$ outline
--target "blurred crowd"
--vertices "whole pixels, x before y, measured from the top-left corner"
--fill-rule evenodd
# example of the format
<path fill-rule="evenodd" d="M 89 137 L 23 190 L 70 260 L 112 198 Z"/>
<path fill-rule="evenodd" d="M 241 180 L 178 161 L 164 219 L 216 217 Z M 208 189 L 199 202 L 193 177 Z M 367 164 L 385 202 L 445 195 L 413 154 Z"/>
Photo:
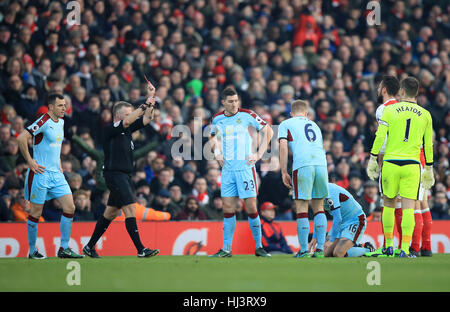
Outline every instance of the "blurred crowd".
<path fill-rule="evenodd" d="M 170 213 L 170 220 L 219 220 L 223 218 L 220 190 L 220 167 L 215 160 L 190 160 L 171 156 L 172 144 L 181 138 L 172 135 L 173 126 L 188 125 L 192 137 L 182 137 L 193 154 L 193 137 L 207 126 L 211 117 L 221 109 L 221 89 L 232 84 L 239 93 L 243 108 L 252 109 L 272 126 L 289 117 L 290 101 L 303 98 L 310 103 L 309 117 L 320 125 L 323 132 L 330 180 L 349 190 L 361 204 L 369 220 L 380 220 L 381 202 L 377 182 L 368 180 L 365 169 L 377 126 L 374 113 L 378 105 L 376 87 L 381 75 L 387 74 L 402 78 L 411 75 L 419 79 L 421 86 L 417 102 L 431 112 L 435 134 L 434 151 L 436 184 L 428 193 L 432 215 L 436 219 L 449 219 L 450 180 L 449 161 L 450 101 L 450 3 L 445 0 L 380 0 L 380 25 L 370 26 L 367 20 L 372 15 L 366 10 L 367 0 L 282 0 L 278 1 L 200 0 L 88 0 L 80 1 L 80 25 L 76 24 L 76 13 L 67 1 L 29 0 L 5 0 L 0 3 L 0 221 L 25 221 L 29 205 L 23 198 L 23 188 L 27 165 L 20 153 L 16 137 L 32 122 L 47 111 L 45 104 L 48 92 L 59 92 L 66 97 L 65 135 L 61 155 L 63 169 L 73 193 L 76 208 L 75 221 L 93 221 L 103 213 L 108 195 L 101 173 L 103 128 L 112 122 L 111 107 L 115 101 L 124 100 L 137 106 L 146 99 L 146 76 L 156 85 L 158 109 L 153 122 L 143 130 L 134 134 L 136 168 L 133 179 L 142 220 L 158 219 L 159 212 Z M 257 163 L 259 187 L 259 203 L 269 202 L 275 205 L 275 219 L 293 220 L 292 198 L 282 183 L 277 154 Z M 58 221 L 62 213 L 56 200 L 46 202 L 42 218 L 46 221 Z M 246 219 L 245 206 L 239 202 L 237 219 Z"/>

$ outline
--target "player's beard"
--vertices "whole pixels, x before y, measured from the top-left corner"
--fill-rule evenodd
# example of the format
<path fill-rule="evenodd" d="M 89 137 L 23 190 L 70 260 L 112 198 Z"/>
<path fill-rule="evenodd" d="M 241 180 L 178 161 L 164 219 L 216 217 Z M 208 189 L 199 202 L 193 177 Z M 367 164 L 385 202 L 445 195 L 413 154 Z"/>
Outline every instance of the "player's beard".
<path fill-rule="evenodd" d="M 383 104 L 383 96 L 382 95 L 378 95 L 377 98 L 377 103 L 379 104 Z"/>

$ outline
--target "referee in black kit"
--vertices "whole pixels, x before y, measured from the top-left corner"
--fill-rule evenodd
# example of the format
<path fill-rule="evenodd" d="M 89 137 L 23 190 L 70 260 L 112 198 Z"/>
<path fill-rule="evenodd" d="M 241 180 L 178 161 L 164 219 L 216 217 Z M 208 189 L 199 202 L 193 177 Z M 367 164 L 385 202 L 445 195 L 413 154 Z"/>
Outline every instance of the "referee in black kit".
<path fill-rule="evenodd" d="M 124 213 L 126 229 L 136 248 L 138 257 L 152 257 L 159 253 L 159 249 L 153 249 L 145 248 L 141 242 L 136 221 L 136 210 L 131 178 L 131 174 L 134 168 L 133 163 L 133 153 L 134 146 L 132 140 L 132 133 L 148 125 L 153 118 L 154 107 L 155 103 L 155 88 L 149 81 L 148 86 L 148 97 L 145 103 L 135 109 L 132 104 L 122 101 L 116 102 L 113 107 L 113 113 L 114 119 L 113 123 L 105 128 L 105 133 L 103 145 L 105 158 L 103 172 L 106 184 L 110 192 L 108 203 L 103 215 L 98 220 L 93 233 L 88 243 L 83 249 L 83 253 L 88 256 L 94 258 L 100 258 L 95 249 L 95 245 L 100 238 L 107 229 L 109 225 L 119 213 L 121 208 Z"/>

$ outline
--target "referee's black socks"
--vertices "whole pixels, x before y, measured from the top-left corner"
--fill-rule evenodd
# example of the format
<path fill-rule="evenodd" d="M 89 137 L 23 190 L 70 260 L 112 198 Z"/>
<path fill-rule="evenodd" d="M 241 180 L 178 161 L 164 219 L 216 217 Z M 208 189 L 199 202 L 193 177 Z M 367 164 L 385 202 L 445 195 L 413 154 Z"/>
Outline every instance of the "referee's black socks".
<path fill-rule="evenodd" d="M 137 227 L 136 218 L 134 217 L 129 217 L 131 218 L 126 218 L 125 221 L 126 228 L 130 237 L 132 240 L 139 254 L 145 247 L 142 244 L 140 239 L 139 232 Z"/>
<path fill-rule="evenodd" d="M 87 245 L 90 249 L 94 248 L 94 247 L 97 242 L 107 229 L 110 224 L 112 220 L 107 219 L 102 215 L 97 222 L 93 233 Z"/>

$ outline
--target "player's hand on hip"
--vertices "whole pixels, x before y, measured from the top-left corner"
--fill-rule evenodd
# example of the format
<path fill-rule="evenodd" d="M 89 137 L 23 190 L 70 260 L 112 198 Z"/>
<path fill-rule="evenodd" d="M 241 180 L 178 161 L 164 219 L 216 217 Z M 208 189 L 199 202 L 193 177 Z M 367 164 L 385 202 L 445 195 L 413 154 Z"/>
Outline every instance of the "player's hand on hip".
<path fill-rule="evenodd" d="M 287 188 L 292 189 L 291 177 L 290 176 L 287 172 L 283 172 L 282 175 L 282 179 L 283 183 Z"/>
<path fill-rule="evenodd" d="M 434 185 L 435 181 L 434 175 L 433 168 L 432 166 L 425 166 L 424 173 L 423 171 L 421 182 L 424 189 L 429 189 Z"/>
<path fill-rule="evenodd" d="M 246 158 L 247 162 L 247 165 L 255 165 L 255 163 L 259 160 L 257 155 L 256 154 L 252 154 L 250 155 Z"/>
<path fill-rule="evenodd" d="M 35 173 L 44 173 L 44 171 L 45 167 L 43 166 L 38 164 L 35 159 L 32 159 L 31 162 L 28 163 L 30 170 L 31 170 Z"/>
<path fill-rule="evenodd" d="M 368 177 L 372 180 L 374 180 L 378 178 L 379 176 L 380 169 L 378 165 L 377 158 L 376 156 L 370 155 L 369 161 L 366 169 Z"/>

